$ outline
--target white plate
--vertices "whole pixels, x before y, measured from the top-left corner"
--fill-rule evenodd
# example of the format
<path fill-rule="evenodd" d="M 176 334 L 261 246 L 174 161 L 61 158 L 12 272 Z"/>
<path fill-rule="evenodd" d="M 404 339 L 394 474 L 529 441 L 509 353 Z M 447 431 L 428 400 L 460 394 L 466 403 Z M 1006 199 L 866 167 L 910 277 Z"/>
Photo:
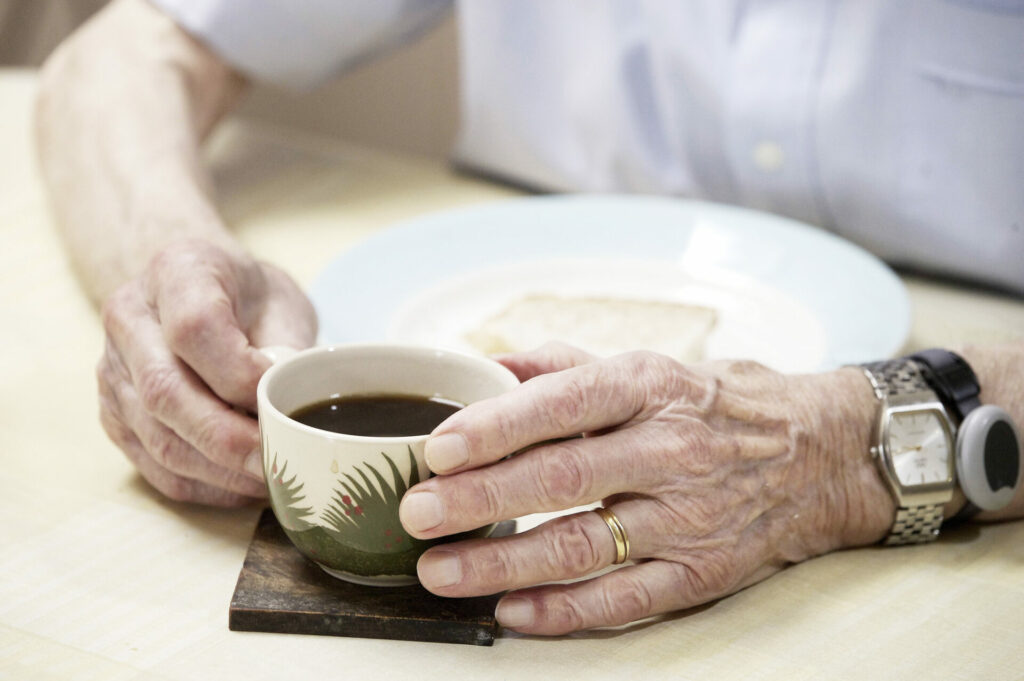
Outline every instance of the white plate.
<path fill-rule="evenodd" d="M 527 198 L 493 203 L 425 216 L 378 233 L 334 259 L 314 283 L 310 293 L 321 319 L 321 341 L 335 343 L 367 340 L 400 341 L 469 349 L 462 334 L 524 293 L 595 295 L 697 303 L 717 308 L 720 318 L 706 348 L 710 358 L 739 357 L 755 359 L 782 371 L 809 371 L 892 356 L 902 347 L 909 329 L 909 304 L 903 284 L 881 261 L 854 245 L 824 231 L 764 213 L 708 203 L 667 198 L 577 195 Z"/>

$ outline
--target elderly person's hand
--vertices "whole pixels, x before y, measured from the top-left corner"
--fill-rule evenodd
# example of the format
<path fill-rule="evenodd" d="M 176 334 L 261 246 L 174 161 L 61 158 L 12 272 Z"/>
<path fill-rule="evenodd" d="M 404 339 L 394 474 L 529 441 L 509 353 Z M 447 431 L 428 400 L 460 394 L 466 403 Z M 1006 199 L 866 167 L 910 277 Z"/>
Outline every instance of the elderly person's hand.
<path fill-rule="evenodd" d="M 230 252 L 204 241 L 192 240 L 177 243 L 159 253 L 140 277 L 125 284 L 107 299 L 102 310 L 107 342 L 98 370 L 102 424 L 110 437 L 154 487 L 172 499 L 224 506 L 243 504 L 255 497 L 265 497 L 257 421 L 243 412 L 255 410 L 256 384 L 270 363 L 257 348 L 272 345 L 307 347 L 315 341 L 316 320 L 312 305 L 289 276 L 269 264 L 258 262 L 241 252 Z"/>
<path fill-rule="evenodd" d="M 791 564 L 838 548 L 875 542 L 884 537 L 896 508 L 868 453 L 875 398 L 861 372 L 852 368 L 819 375 L 785 376 L 750 362 L 722 362 L 686 367 L 666 357 L 642 352 L 598 360 L 566 346 L 550 345 L 539 350 L 502 359 L 526 383 L 506 395 L 465 407 L 436 429 L 426 447 L 427 464 L 439 475 L 409 490 L 400 509 L 403 525 L 418 538 L 439 537 L 529 513 L 558 511 L 600 500 L 617 515 L 629 538 L 632 565 L 570 584 L 538 584 L 587 576 L 611 565 L 617 557 L 611 529 L 596 512 L 559 517 L 521 535 L 448 544 L 430 549 L 419 561 L 419 578 L 430 591 L 445 596 L 470 596 L 510 590 L 496 608 L 501 624 L 529 634 L 559 634 L 586 628 L 615 625 L 703 603 L 746 587 Z M 544 444 L 503 461 L 506 456 L 529 445 L 580 433 L 586 437 Z"/>

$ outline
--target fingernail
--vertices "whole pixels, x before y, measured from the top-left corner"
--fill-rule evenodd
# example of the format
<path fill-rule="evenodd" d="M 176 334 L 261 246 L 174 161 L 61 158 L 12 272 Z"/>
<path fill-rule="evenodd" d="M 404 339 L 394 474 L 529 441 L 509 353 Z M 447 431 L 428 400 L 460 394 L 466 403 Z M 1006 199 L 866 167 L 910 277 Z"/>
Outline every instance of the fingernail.
<path fill-rule="evenodd" d="M 420 581 L 427 587 L 446 587 L 456 584 L 461 581 L 462 577 L 461 563 L 456 554 L 446 551 L 434 551 L 423 555 L 418 562 L 417 568 Z"/>
<path fill-rule="evenodd" d="M 499 623 L 504 627 L 513 628 L 528 626 L 534 622 L 534 608 L 532 602 L 526 599 L 513 597 L 501 600 L 496 607 L 495 616 Z"/>
<path fill-rule="evenodd" d="M 244 468 L 246 472 L 261 480 L 264 480 L 264 470 L 263 465 L 262 452 L 257 450 L 249 454 L 244 461 Z"/>
<path fill-rule="evenodd" d="M 427 464 L 432 471 L 437 472 L 449 471 L 465 464 L 469 459 L 469 450 L 465 439 L 460 433 L 447 433 L 428 439 L 425 445 L 424 454 Z"/>
<path fill-rule="evenodd" d="M 433 492 L 415 492 L 404 497 L 399 509 L 400 519 L 404 527 L 411 532 L 421 532 L 429 530 L 441 524 L 444 520 L 444 509 L 438 497 Z"/>

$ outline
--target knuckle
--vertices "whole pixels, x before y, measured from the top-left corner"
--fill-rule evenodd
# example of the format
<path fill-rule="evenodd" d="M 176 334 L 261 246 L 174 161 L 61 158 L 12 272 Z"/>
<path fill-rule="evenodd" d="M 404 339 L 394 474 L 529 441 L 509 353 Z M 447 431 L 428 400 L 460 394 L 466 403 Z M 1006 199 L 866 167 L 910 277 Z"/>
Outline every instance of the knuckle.
<path fill-rule="evenodd" d="M 733 590 L 734 578 L 729 559 L 716 551 L 706 551 L 699 557 L 698 561 L 690 565 L 686 577 L 695 600 L 704 600 L 726 594 Z"/>
<path fill-rule="evenodd" d="M 460 496 L 457 502 L 459 509 L 459 516 L 474 522 L 484 524 L 504 519 L 502 515 L 504 510 L 503 495 L 501 484 L 495 479 L 488 470 L 475 471 L 471 476 L 472 484 L 466 486 L 465 494 Z"/>
<path fill-rule="evenodd" d="M 165 414 L 173 408 L 180 379 L 179 375 L 175 368 L 162 363 L 151 363 L 141 371 L 137 381 L 137 391 L 143 408 L 150 414 Z"/>
<path fill-rule="evenodd" d="M 625 366 L 626 375 L 623 380 L 637 411 L 657 405 L 662 405 L 668 400 L 681 399 L 684 403 L 702 405 L 712 398 L 715 392 L 714 387 L 709 381 L 672 358 L 652 351 L 635 351 L 622 356 Z"/>
<path fill-rule="evenodd" d="M 509 585 L 517 585 L 521 583 L 520 575 L 521 571 L 512 554 L 505 547 L 494 546 L 491 551 L 470 562 L 468 567 L 487 584 L 498 585 L 507 589 Z"/>
<path fill-rule="evenodd" d="M 576 448 L 568 448 L 537 457 L 535 477 L 546 499 L 566 507 L 577 505 L 577 502 L 587 496 L 593 485 L 593 473 L 585 457 Z"/>
<path fill-rule="evenodd" d="M 163 434 L 153 438 L 148 443 L 147 450 L 156 463 L 165 469 L 177 472 L 181 472 L 182 455 L 179 442 L 176 442 L 173 438 Z"/>
<path fill-rule="evenodd" d="M 560 396 L 550 406 L 548 417 L 561 432 L 570 432 L 575 431 L 589 410 L 590 385 L 577 375 L 570 378 L 562 388 Z"/>
<path fill-rule="evenodd" d="M 694 455 L 702 459 L 708 459 L 712 458 L 715 448 L 712 443 L 713 439 L 712 434 L 704 427 L 695 427 L 690 429 L 684 439 L 688 450 Z"/>
<path fill-rule="evenodd" d="M 549 549 L 546 553 L 551 568 L 557 572 L 568 570 L 573 576 L 581 576 L 597 570 L 601 565 L 601 554 L 591 536 L 586 530 L 581 518 L 571 515 L 555 527 L 549 541 Z"/>
<path fill-rule="evenodd" d="M 653 352 L 641 350 L 627 353 L 614 358 L 614 364 L 609 368 L 614 371 L 612 382 L 616 385 L 617 398 L 625 402 L 633 414 L 639 413 L 650 405 L 659 403 L 662 398 L 664 371 L 665 363 L 673 360 Z"/>
<path fill-rule="evenodd" d="M 665 355 L 650 350 L 638 350 L 627 353 L 621 357 L 623 361 L 631 370 L 635 380 L 643 380 L 655 376 L 660 376 L 666 371 L 678 369 L 682 366 L 675 360 Z"/>
<path fill-rule="evenodd" d="M 755 375 L 774 374 L 774 372 L 764 365 L 754 360 L 746 359 L 737 359 L 726 361 L 726 372 L 735 375 L 744 375 L 751 376 Z"/>
<path fill-rule="evenodd" d="M 561 591 L 550 594 L 543 602 L 543 616 L 555 633 L 567 633 L 580 630 L 584 628 L 586 620 L 583 607 L 574 593 L 570 592 Z"/>
<path fill-rule="evenodd" d="M 602 590 L 600 600 L 605 624 L 614 625 L 629 623 L 647 616 L 653 611 L 653 598 L 647 586 L 640 580 L 633 578 L 625 578 L 618 588 L 606 588 Z"/>
<path fill-rule="evenodd" d="M 248 437 L 243 437 L 230 423 L 226 423 L 218 411 L 210 411 L 203 415 L 197 423 L 195 429 L 196 434 L 195 443 L 196 447 L 210 459 L 226 464 L 244 455 L 254 447 L 255 443 L 250 442 Z"/>
<path fill-rule="evenodd" d="M 212 305 L 207 308 L 201 308 L 197 306 L 189 306 L 176 310 L 166 322 L 164 332 L 168 344 L 177 354 L 201 343 L 207 330 L 210 326 L 212 315 L 216 313 L 216 306 Z"/>
<path fill-rule="evenodd" d="M 507 412 L 499 411 L 493 415 L 494 421 L 493 426 L 498 438 L 499 445 L 505 452 L 517 446 L 519 428 Z"/>

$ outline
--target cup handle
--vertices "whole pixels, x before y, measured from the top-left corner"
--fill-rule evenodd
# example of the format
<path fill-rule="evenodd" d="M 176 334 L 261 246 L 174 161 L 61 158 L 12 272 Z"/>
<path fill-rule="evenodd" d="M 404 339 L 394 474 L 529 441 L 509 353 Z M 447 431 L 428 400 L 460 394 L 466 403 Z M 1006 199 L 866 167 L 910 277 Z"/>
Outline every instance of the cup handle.
<path fill-rule="evenodd" d="M 291 347 L 281 345 L 283 346 L 266 346 L 258 350 L 274 364 L 278 363 L 296 354 L 299 350 Z"/>

